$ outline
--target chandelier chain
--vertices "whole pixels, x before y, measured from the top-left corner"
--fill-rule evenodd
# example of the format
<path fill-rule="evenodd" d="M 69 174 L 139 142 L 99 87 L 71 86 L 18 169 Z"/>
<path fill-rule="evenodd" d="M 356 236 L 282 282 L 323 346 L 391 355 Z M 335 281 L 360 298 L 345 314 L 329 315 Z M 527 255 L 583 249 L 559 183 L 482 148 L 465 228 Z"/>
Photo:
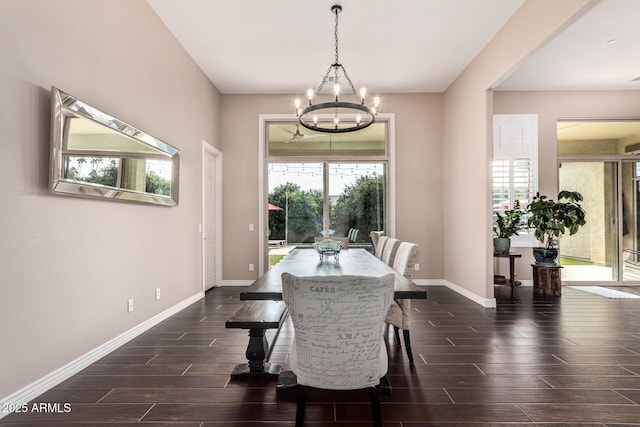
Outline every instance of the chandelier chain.
<path fill-rule="evenodd" d="M 342 66 L 340 66 L 345 77 L 351 88 L 354 95 L 357 96 L 357 92 L 352 82 L 347 73 L 345 68 Z"/>
<path fill-rule="evenodd" d="M 338 30 L 338 18 L 339 12 L 336 8 L 335 17 L 335 28 L 334 32 L 335 40 L 335 65 L 339 65 L 339 51 Z"/>
<path fill-rule="evenodd" d="M 329 74 L 334 67 L 333 65 L 330 65 L 327 70 L 322 79 L 321 84 L 320 84 L 316 93 L 320 94 L 326 82 L 329 75 Z"/>

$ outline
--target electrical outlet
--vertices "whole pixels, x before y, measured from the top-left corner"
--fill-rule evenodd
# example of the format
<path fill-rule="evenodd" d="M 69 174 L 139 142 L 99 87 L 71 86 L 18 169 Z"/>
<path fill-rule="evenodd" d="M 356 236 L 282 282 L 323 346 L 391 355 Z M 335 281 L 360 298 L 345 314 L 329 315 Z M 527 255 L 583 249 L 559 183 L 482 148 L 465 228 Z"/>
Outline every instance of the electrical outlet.
<path fill-rule="evenodd" d="M 160 288 L 156 288 L 155 291 L 155 300 L 159 300 L 161 296 L 161 292 Z"/>
<path fill-rule="evenodd" d="M 132 312 L 134 308 L 134 301 L 133 299 L 129 299 L 128 301 L 127 310 L 128 313 Z"/>
<path fill-rule="evenodd" d="M 414 269 L 415 271 L 419 271 L 420 269 L 420 265 L 419 263 L 415 263 Z"/>
<path fill-rule="evenodd" d="M 249 271 L 254 271 L 255 267 L 254 264 L 249 264 Z"/>

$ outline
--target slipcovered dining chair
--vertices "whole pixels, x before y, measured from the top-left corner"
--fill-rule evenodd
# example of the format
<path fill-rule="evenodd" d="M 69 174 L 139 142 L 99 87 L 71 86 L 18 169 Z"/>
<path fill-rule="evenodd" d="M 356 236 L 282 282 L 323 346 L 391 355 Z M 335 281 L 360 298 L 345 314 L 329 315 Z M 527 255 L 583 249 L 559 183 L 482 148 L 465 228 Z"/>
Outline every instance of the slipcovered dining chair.
<path fill-rule="evenodd" d="M 375 250 L 376 251 L 379 239 L 384 233 L 383 231 L 370 231 L 370 233 L 369 235 L 371 239 L 374 251 L 375 254 Z"/>
<path fill-rule="evenodd" d="M 403 335 L 406 353 L 411 364 L 414 363 L 411 347 L 409 330 L 410 316 L 410 299 L 403 299 L 401 300 L 394 300 L 391 305 L 387 314 L 385 321 L 394 327 L 394 332 L 396 344 L 400 345 L 399 329 L 403 330 Z M 393 265 L 393 269 L 408 279 L 412 280 L 419 247 L 417 244 L 406 242 L 401 242 L 396 253 Z"/>
<path fill-rule="evenodd" d="M 381 258 L 382 261 L 391 267 L 392 267 L 396 254 L 398 248 L 400 244 L 400 239 L 390 238 L 386 241 Z"/>
<path fill-rule="evenodd" d="M 290 368 L 297 377 L 298 395 L 296 418 L 296 426 L 303 426 L 307 388 L 315 388 L 333 390 L 348 390 L 369 389 L 373 421 L 374 426 L 381 426 L 379 391 L 380 379 L 387 374 L 388 362 L 383 336 L 385 316 L 393 299 L 395 279 L 393 273 L 378 277 L 356 276 L 324 276 L 300 277 L 287 273 L 282 273 L 282 296 L 292 320 L 294 335 L 290 356 Z"/>
<path fill-rule="evenodd" d="M 374 255 L 378 258 L 381 259 L 383 254 L 384 247 L 386 243 L 389 238 L 386 236 L 380 236 L 376 247 Z"/>

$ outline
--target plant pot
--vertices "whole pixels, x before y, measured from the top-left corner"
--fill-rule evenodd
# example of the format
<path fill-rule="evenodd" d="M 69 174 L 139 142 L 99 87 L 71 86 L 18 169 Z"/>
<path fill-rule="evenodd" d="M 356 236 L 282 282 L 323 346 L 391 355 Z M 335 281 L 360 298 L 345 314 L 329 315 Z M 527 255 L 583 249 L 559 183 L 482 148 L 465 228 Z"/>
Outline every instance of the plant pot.
<path fill-rule="evenodd" d="M 551 248 L 549 249 L 541 247 L 533 247 L 533 255 L 537 265 L 542 265 L 553 266 L 557 265 L 556 260 L 558 253 L 558 248 Z"/>
<path fill-rule="evenodd" d="M 494 241 L 494 252 L 498 254 L 504 254 L 509 252 L 510 246 L 510 238 L 494 238 L 493 243 Z"/>

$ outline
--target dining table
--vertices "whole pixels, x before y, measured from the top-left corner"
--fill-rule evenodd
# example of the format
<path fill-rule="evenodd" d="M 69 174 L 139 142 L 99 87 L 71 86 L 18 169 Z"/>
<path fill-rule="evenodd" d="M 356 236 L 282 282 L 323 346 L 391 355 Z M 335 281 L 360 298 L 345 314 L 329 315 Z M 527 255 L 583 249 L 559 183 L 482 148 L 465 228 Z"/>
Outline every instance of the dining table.
<path fill-rule="evenodd" d="M 395 275 L 394 288 L 394 299 L 427 299 L 427 293 L 425 289 L 420 287 L 366 250 L 361 248 L 353 248 L 343 249 L 333 256 L 326 255 L 322 256 L 312 247 L 296 247 L 272 268 L 261 276 L 240 295 L 240 300 L 259 302 L 273 302 L 282 300 L 282 286 L 281 275 L 285 272 L 298 276 L 328 276 L 343 275 L 382 276 L 391 273 Z M 260 338 L 251 338 L 255 341 L 260 340 L 257 346 L 249 344 L 250 349 L 259 348 L 258 352 L 247 349 L 247 355 L 259 359 L 257 365 L 269 366 L 269 370 L 261 369 L 259 374 L 266 375 L 274 375 L 278 377 L 276 389 L 277 394 L 289 393 L 296 388 L 297 380 L 294 372 L 282 370 L 280 365 L 273 365 L 268 362 L 273 344 L 278 336 L 280 328 L 267 340 L 263 333 Z M 380 388 L 384 394 L 390 393 L 391 387 L 386 376 L 381 379 Z M 263 322 L 259 321 L 257 325 L 261 326 Z M 242 367 L 243 372 L 248 370 Z"/>
<path fill-rule="evenodd" d="M 298 276 L 322 276 L 345 275 L 382 276 L 391 273 L 395 275 L 394 292 L 394 299 L 427 299 L 427 293 L 425 289 L 418 286 L 411 280 L 399 273 L 365 249 L 357 248 L 350 248 L 341 250 L 337 257 L 325 256 L 321 258 L 319 253 L 313 247 L 307 248 L 299 247 L 294 249 L 272 268 L 261 276 L 244 291 L 240 293 L 240 300 L 282 300 L 282 289 L 281 274 L 285 272 Z"/>

